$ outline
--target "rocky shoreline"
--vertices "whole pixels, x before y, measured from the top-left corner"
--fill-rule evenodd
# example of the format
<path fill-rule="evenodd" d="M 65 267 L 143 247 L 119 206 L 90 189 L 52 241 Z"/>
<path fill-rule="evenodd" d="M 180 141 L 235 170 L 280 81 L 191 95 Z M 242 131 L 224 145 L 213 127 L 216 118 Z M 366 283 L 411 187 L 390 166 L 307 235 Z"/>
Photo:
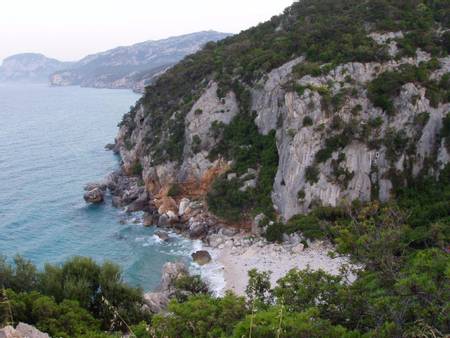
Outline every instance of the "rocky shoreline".
<path fill-rule="evenodd" d="M 144 226 L 155 226 L 160 229 L 154 233 L 163 241 L 171 240 L 167 232 L 173 231 L 192 240 L 200 240 L 203 246 L 191 256 L 203 271 L 214 270 L 223 280 L 223 289 L 215 291 L 219 296 L 229 289 L 239 295 L 244 295 L 248 277 L 248 271 L 254 268 L 260 271 L 271 271 L 271 280 L 273 284 L 293 268 L 302 269 L 309 267 L 313 269 L 322 269 L 330 273 L 337 274 L 343 266 L 349 263 L 347 258 L 332 258 L 327 254 L 333 250 L 332 246 L 323 242 L 311 242 L 296 234 L 285 236 L 282 244 L 269 243 L 261 236 L 264 231 L 262 217 L 256 217 L 250 227 L 239 227 L 226 225 L 207 211 L 203 201 L 183 197 L 176 199 L 167 196 L 162 204 L 144 188 L 139 177 L 126 175 L 122 169 L 108 175 L 103 182 L 90 183 L 85 186 L 85 201 L 92 203 L 102 203 L 107 192 L 111 194 L 112 202 L 115 207 L 123 208 L 128 212 L 144 211 L 142 222 Z M 147 303 L 152 312 L 159 312 L 164 309 L 173 294 L 172 281 L 180 275 L 189 274 L 187 267 L 180 263 L 167 263 L 163 268 L 160 288 L 144 295 Z"/>

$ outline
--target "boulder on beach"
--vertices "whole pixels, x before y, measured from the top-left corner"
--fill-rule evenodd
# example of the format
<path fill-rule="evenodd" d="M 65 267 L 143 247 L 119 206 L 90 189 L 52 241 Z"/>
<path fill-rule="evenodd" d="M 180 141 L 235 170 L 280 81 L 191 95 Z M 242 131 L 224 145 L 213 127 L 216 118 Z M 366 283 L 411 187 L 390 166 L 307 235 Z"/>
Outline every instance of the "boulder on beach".
<path fill-rule="evenodd" d="M 202 265 L 208 264 L 212 259 L 211 256 L 208 251 L 204 250 L 200 250 L 196 252 L 195 252 L 191 255 L 193 259 L 197 264 Z"/>
<path fill-rule="evenodd" d="M 95 204 L 103 202 L 104 198 L 104 194 L 103 190 L 97 187 L 87 192 L 86 192 L 83 197 L 86 202 Z"/>

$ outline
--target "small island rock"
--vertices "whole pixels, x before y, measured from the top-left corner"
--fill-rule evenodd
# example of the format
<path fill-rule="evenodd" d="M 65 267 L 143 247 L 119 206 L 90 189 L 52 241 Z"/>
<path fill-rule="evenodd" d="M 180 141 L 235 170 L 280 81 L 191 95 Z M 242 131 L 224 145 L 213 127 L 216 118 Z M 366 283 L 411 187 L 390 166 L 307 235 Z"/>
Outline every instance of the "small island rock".
<path fill-rule="evenodd" d="M 83 197 L 86 202 L 95 204 L 103 202 L 104 198 L 104 193 L 100 188 L 96 187 L 96 188 L 86 192 Z"/>

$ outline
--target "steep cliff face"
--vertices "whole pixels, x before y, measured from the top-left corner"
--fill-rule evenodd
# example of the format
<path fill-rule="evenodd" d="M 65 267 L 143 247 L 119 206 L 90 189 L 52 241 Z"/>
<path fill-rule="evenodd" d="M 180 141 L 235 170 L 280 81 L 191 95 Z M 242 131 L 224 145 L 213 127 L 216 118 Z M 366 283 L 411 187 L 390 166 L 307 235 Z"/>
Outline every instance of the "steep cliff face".
<path fill-rule="evenodd" d="M 128 123 L 120 128 L 116 141 L 123 163 L 123 169 L 130 174 L 137 162 L 143 166 L 143 178 L 149 191 L 157 197 L 162 192 L 167 193 L 169 187 L 178 183 L 189 185 L 189 194 L 194 194 L 199 188 L 201 193 L 205 194 L 213 178 L 219 173 L 223 172 L 227 166 L 223 159 L 211 160 L 207 157 L 217 142 L 217 138 L 214 134 L 214 126 L 230 123 L 232 119 L 239 111 L 235 95 L 230 91 L 225 98 L 219 99 L 217 95 L 217 83 L 211 81 L 205 88 L 203 93 L 188 112 L 184 121 L 182 157 L 180 161 L 168 161 L 155 165 L 154 158 L 147 152 L 148 134 L 147 125 L 151 123 L 151 117 L 145 115 L 145 106 L 142 102 L 135 107 L 136 113 L 131 123 L 136 127 L 130 130 Z"/>
<path fill-rule="evenodd" d="M 297 214 L 307 212 L 317 205 L 335 206 L 356 200 L 365 201 L 376 199 L 386 201 L 394 196 L 395 190 L 420 177 L 437 176 L 449 161 L 449 136 L 443 132 L 443 122 L 450 112 L 449 91 L 450 58 L 448 54 L 448 32 L 442 27 L 448 20 L 428 24 L 428 32 L 438 44 L 431 46 L 412 43 L 411 34 L 420 34 L 415 31 L 378 29 L 379 21 L 363 17 L 355 32 L 337 32 L 332 36 L 304 28 L 312 11 L 322 20 L 341 20 L 339 15 L 350 15 L 343 1 L 334 2 L 316 1 L 317 8 L 312 9 L 308 1 L 298 2 L 270 22 L 218 44 L 212 45 L 182 62 L 160 79 L 124 118 L 121 124 L 116 146 L 122 156 L 125 171 L 130 172 L 139 162 L 146 187 L 156 196 L 166 196 L 173 185 L 181 186 L 180 195 L 204 196 L 212 190 L 217 198 L 223 198 L 225 208 L 231 205 L 242 212 L 242 218 L 252 217 L 261 211 L 269 215 L 271 210 L 260 210 L 264 203 L 247 204 L 246 199 L 263 200 L 265 191 L 269 191 L 275 214 L 286 220 Z M 356 37 L 352 46 L 342 45 L 344 52 L 338 57 L 333 55 L 333 47 L 316 45 L 305 50 L 295 39 L 298 32 L 300 40 L 321 35 L 328 36 L 330 44 Z M 275 49 L 269 42 L 276 44 L 291 38 L 296 52 Z M 261 142 L 247 123 L 249 117 L 265 141 Z M 276 144 L 276 154 L 272 156 L 268 151 L 271 136 Z M 423 8 L 418 5 L 409 9 L 419 16 Z M 278 159 L 278 164 L 272 168 L 270 157 Z M 337 6 L 333 12 L 324 5 Z M 366 0 L 367 9 L 375 3 Z M 398 6 L 392 2 L 386 1 L 386 6 Z M 266 57 L 271 50 L 275 57 Z M 329 28 L 320 26 L 325 32 Z"/>
<path fill-rule="evenodd" d="M 340 65 L 324 76 L 317 77 L 305 76 L 295 82 L 305 88 L 302 94 L 282 90 L 283 85 L 292 79 L 288 70 L 293 67 L 291 62 L 271 72 L 263 90 L 256 94 L 253 107 L 258 113 L 256 122 L 261 132 L 266 133 L 273 129 L 277 130 L 277 144 L 280 160 L 272 196 L 274 203 L 284 218 L 288 219 L 296 214 L 307 212 L 314 203 L 335 206 L 345 201 L 361 200 L 368 201 L 374 198 L 386 201 L 392 196 L 393 181 L 397 178 L 393 170 L 414 176 L 419 175 L 426 162 L 431 160 L 437 170 L 445 164 L 449 152 L 439 138 L 442 122 L 450 108 L 448 103 L 433 107 L 426 95 L 426 89 L 417 83 L 405 83 L 394 103 L 397 113 L 393 116 L 386 116 L 381 108 L 374 106 L 368 97 L 366 86 L 383 72 L 395 70 L 406 64 L 418 65 L 431 59 L 429 54 L 418 52 L 417 58 L 407 58 L 386 63 L 351 63 Z M 352 136 L 345 145 L 333 151 L 329 159 L 317 164 L 317 154 L 326 147 L 326 139 L 344 134 L 346 127 Z M 329 86 L 330 94 L 333 98 L 342 91 L 354 93 L 344 97 L 340 107 L 330 112 L 317 90 Z M 393 159 L 388 159 L 389 148 L 393 146 L 388 139 L 392 134 L 398 135 L 401 131 L 404 143 Z M 439 60 L 439 68 L 431 76 L 440 81 L 440 75 L 450 71 L 447 57 Z M 318 168 L 318 176 L 315 182 L 308 181 L 306 173 L 308 168 Z M 310 126 L 304 126 L 305 117 L 313 121 Z M 427 120 L 419 122 L 421 116 Z M 371 144 L 378 139 L 379 144 Z M 379 121 L 373 128 L 374 121 Z M 273 103 L 280 104 L 274 108 Z"/>

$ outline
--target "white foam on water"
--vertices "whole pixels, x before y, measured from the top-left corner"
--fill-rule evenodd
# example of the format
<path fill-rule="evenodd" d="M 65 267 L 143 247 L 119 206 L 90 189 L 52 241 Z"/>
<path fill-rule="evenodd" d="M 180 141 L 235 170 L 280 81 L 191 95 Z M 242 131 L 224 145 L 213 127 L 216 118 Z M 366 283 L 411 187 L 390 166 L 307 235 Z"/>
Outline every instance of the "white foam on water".
<path fill-rule="evenodd" d="M 218 251 L 208 247 L 204 247 L 202 242 L 199 240 L 194 241 L 192 249 L 191 254 L 197 251 L 202 250 L 207 250 L 210 254 L 212 259 L 210 263 L 203 265 L 202 266 L 192 261 L 190 264 L 189 269 L 192 274 L 199 274 L 201 277 L 207 284 L 209 288 L 212 292 L 214 296 L 218 297 L 223 296 L 225 292 L 225 288 L 224 267 L 217 261 L 218 255 Z"/>
<path fill-rule="evenodd" d="M 218 261 L 218 251 L 212 248 L 204 246 L 201 240 L 191 240 L 170 230 L 166 230 L 169 236 L 170 240 L 166 242 L 156 235 L 135 237 L 135 241 L 144 247 L 157 246 L 158 253 L 169 256 L 176 256 L 187 259 L 190 262 L 188 267 L 191 274 L 200 275 L 202 279 L 206 282 L 213 295 L 219 297 L 224 295 L 225 291 L 225 280 L 223 271 L 224 267 Z M 207 250 L 210 254 L 212 258 L 211 262 L 202 266 L 192 261 L 191 254 L 200 250 Z"/>

